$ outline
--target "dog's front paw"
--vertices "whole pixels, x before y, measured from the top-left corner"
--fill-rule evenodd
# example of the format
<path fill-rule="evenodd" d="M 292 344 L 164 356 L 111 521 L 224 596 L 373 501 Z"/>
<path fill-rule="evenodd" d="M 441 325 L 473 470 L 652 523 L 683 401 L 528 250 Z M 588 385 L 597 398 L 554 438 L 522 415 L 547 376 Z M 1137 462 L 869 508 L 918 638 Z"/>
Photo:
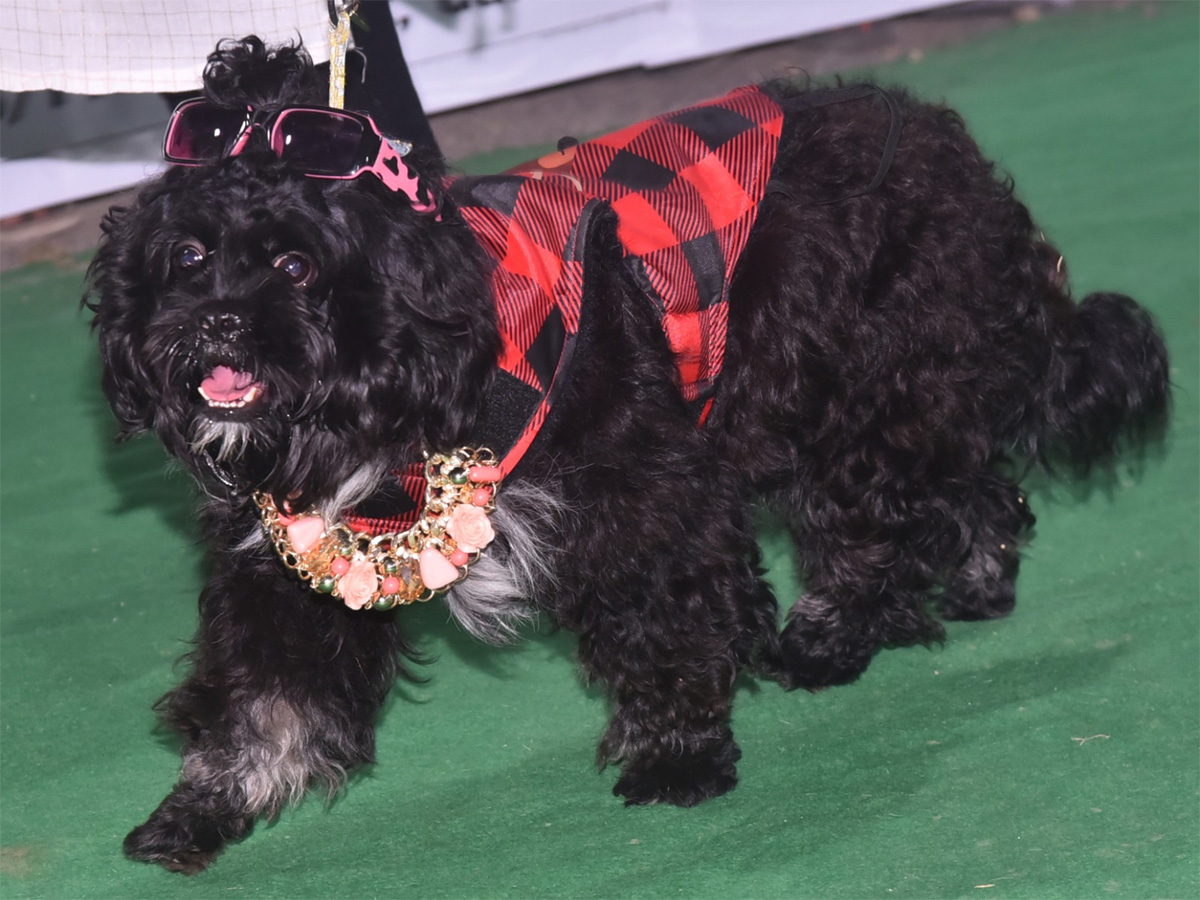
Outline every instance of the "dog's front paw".
<path fill-rule="evenodd" d="M 731 739 L 719 742 L 714 742 L 700 749 L 688 750 L 678 756 L 659 756 L 626 764 L 619 779 L 613 789 L 615 795 L 624 797 L 626 805 L 641 805 L 665 803 L 688 808 L 729 791 L 737 784 L 736 762 L 740 757 L 740 751 Z"/>
<path fill-rule="evenodd" d="M 201 872 L 213 862 L 227 841 L 244 837 L 252 827 L 252 818 L 247 816 L 223 817 L 188 807 L 181 800 L 180 791 L 176 792 L 166 798 L 145 823 L 135 828 L 126 836 L 123 846 L 125 854 L 133 860 L 159 864 L 170 871 L 191 875 Z"/>
<path fill-rule="evenodd" d="M 133 829 L 126 837 L 123 846 L 125 854 L 134 860 L 159 864 L 170 871 L 191 875 L 201 872 L 214 861 L 224 843 L 216 826 L 191 829 L 186 823 L 157 821 L 153 819 Z"/>

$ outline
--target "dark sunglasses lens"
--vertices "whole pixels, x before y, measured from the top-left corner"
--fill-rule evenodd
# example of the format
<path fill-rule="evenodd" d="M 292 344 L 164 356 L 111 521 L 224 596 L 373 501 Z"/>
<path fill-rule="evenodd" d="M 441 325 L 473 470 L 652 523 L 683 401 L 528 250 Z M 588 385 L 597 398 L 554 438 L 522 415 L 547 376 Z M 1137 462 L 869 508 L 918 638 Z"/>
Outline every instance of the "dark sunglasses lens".
<path fill-rule="evenodd" d="M 169 128 L 164 149 L 166 157 L 187 161 L 209 161 L 222 158 L 235 141 L 245 121 L 245 113 L 217 107 L 204 103 L 199 103 L 182 108 L 177 111 Z"/>
<path fill-rule="evenodd" d="M 360 159 L 364 126 L 357 120 L 337 113 L 312 110 L 290 110 L 282 114 L 276 124 L 272 137 L 273 149 L 280 158 L 313 175 L 347 175 L 372 161 Z"/>

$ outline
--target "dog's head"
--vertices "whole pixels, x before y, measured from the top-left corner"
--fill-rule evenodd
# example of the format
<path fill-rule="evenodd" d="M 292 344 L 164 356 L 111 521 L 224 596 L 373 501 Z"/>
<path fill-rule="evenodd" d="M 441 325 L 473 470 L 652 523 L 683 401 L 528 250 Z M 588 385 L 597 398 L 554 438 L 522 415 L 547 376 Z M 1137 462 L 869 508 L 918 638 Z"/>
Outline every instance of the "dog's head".
<path fill-rule="evenodd" d="M 421 184 L 421 203 L 370 174 L 342 181 L 312 177 L 273 151 L 264 128 L 252 127 L 240 152 L 199 166 L 176 166 L 143 188 L 132 206 L 111 210 L 103 225 L 104 237 L 89 273 L 89 303 L 100 338 L 106 394 L 126 436 L 152 428 L 171 452 L 200 472 L 214 472 L 244 491 L 259 487 L 281 496 L 327 494 L 357 466 L 387 453 L 403 456 L 422 448 L 453 447 L 470 428 L 499 340 L 476 245 L 449 209 L 443 193 L 441 161 L 417 147 L 403 161 Z M 204 79 L 206 98 L 216 107 L 263 116 L 296 105 L 322 105 L 323 88 L 302 48 L 267 48 L 256 37 L 222 44 L 209 59 Z"/>

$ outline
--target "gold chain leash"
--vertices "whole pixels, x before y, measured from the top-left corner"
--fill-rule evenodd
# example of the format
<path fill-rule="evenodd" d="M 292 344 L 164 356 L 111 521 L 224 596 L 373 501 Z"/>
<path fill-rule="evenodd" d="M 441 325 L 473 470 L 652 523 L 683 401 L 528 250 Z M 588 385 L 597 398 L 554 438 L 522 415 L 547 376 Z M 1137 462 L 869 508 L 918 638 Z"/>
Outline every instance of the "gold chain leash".
<path fill-rule="evenodd" d="M 358 4 L 357 0 L 344 0 L 344 2 L 330 3 L 331 7 L 336 7 L 336 24 L 331 22 L 329 33 L 330 45 L 329 107 L 336 109 L 344 108 L 345 70 L 345 62 L 347 45 L 351 34 L 350 19 Z"/>

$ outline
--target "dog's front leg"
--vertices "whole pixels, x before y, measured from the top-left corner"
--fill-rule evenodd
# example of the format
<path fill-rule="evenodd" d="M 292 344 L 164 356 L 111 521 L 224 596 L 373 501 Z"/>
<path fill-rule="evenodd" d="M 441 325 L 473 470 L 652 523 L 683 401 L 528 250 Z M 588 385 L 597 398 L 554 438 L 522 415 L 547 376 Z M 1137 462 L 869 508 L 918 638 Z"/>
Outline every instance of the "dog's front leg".
<path fill-rule="evenodd" d="M 613 791 L 629 804 L 669 803 L 688 807 L 726 792 L 736 785 L 736 762 L 741 755 L 730 729 L 731 693 L 738 670 L 767 656 L 775 631 L 775 600 L 756 572 L 757 548 L 740 502 L 698 471 L 681 478 L 679 472 L 657 471 L 649 461 L 632 497 L 614 489 L 613 478 L 589 490 L 594 499 L 570 546 L 576 548 L 564 583 L 568 626 L 580 631 L 580 657 L 588 672 L 607 684 L 614 702 L 612 717 L 599 748 L 599 763 L 618 762 L 622 771 Z"/>
<path fill-rule="evenodd" d="M 608 684 L 616 704 L 598 752 L 601 763 L 618 762 L 622 770 L 613 792 L 631 804 L 668 803 L 688 807 L 731 790 L 736 784 L 736 763 L 741 754 L 730 727 L 733 682 L 764 633 L 754 622 L 753 597 L 764 626 L 775 606 L 766 587 L 758 583 L 751 567 L 741 559 L 724 557 L 686 566 L 658 564 L 641 583 L 631 582 L 619 596 L 602 588 L 592 598 L 601 608 L 581 635 L 581 657 L 586 666 Z"/>
<path fill-rule="evenodd" d="M 286 802 L 297 800 L 313 781 L 334 792 L 349 768 L 372 760 L 375 714 L 398 670 L 398 650 L 403 650 L 390 614 L 353 612 L 295 582 L 272 560 L 236 559 L 207 585 L 200 602 L 201 620 L 189 676 L 158 704 L 166 719 L 185 739 L 181 780 L 145 823 L 128 834 L 124 846 L 130 858 L 158 863 L 170 870 L 193 874 L 207 867 L 227 842 L 246 836 L 258 815 L 274 816 Z"/>

